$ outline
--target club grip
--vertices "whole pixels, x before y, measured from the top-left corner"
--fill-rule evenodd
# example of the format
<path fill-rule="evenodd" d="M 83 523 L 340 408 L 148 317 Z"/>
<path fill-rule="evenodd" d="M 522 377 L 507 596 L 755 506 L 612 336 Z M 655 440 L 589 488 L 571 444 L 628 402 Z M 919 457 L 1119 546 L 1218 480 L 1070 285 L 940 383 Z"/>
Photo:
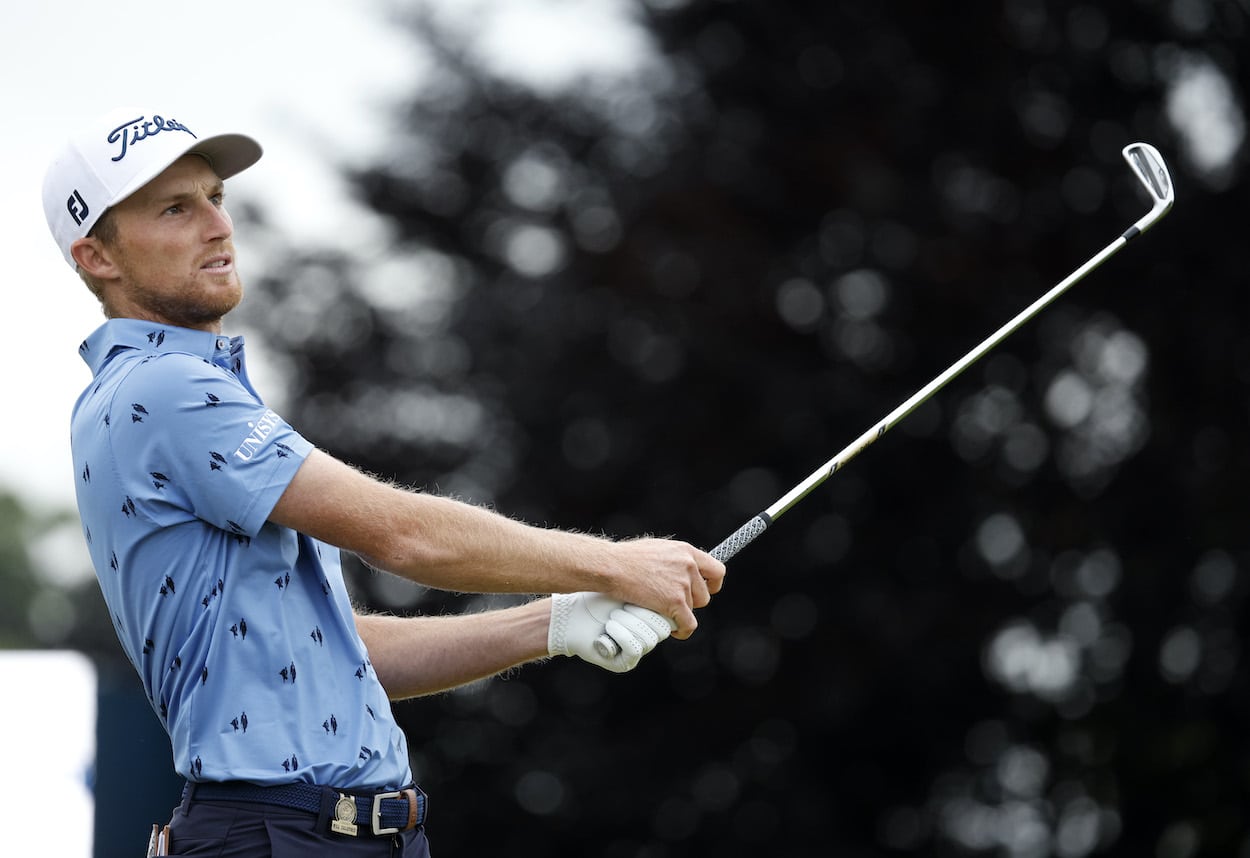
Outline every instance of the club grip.
<path fill-rule="evenodd" d="M 768 516 L 764 513 L 760 513 L 744 524 L 709 552 L 714 557 L 722 562 L 726 562 L 766 530 L 770 523 Z"/>
<path fill-rule="evenodd" d="M 710 551 L 709 554 L 722 562 L 726 562 L 766 530 L 770 523 L 769 517 L 764 513 L 760 513 L 744 524 Z M 595 641 L 594 646 L 599 655 L 606 659 L 614 657 L 620 650 L 619 646 L 611 636 L 604 632 L 599 635 Z"/>

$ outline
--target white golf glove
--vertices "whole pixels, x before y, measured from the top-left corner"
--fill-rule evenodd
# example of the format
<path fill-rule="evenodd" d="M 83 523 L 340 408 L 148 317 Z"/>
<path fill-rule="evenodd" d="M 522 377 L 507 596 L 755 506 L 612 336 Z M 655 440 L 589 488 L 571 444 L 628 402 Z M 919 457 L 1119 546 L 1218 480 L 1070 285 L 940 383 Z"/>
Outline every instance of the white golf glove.
<path fill-rule="evenodd" d="M 612 672 L 622 673 L 630 670 L 660 642 L 669 637 L 674 627 L 667 619 L 652 611 L 592 592 L 552 595 L 548 642 L 549 655 L 575 656 Z M 605 632 L 619 644 L 619 653 L 606 658 L 595 646 L 596 639 Z"/>

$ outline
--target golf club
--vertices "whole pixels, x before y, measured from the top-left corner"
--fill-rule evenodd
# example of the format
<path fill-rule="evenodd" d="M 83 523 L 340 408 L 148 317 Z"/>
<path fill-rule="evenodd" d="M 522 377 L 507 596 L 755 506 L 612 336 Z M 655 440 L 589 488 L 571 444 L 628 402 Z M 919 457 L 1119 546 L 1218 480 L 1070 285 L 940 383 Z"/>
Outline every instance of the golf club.
<path fill-rule="evenodd" d="M 1158 151 L 1148 143 L 1138 142 L 1126 146 L 1121 153 L 1152 200 L 1151 210 L 1117 238 L 955 363 L 915 393 L 835 456 L 767 508 L 748 521 L 708 553 L 725 563 L 757 537 L 782 515 L 847 463 L 971 365 L 1127 244 L 1159 221 L 1171 208 L 1174 202 L 1174 190 L 1168 168 Z M 605 633 L 596 638 L 595 646 L 601 657 L 612 657 L 620 650 L 615 641 Z"/>

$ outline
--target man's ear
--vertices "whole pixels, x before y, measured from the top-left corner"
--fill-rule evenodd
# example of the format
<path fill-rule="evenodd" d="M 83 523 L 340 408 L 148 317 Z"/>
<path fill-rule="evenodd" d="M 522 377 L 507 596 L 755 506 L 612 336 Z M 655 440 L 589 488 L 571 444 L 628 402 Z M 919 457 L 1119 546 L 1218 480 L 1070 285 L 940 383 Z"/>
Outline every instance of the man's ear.
<path fill-rule="evenodd" d="M 87 236 L 74 241 L 71 246 L 71 254 L 75 262 L 84 273 L 98 279 L 108 279 L 116 275 L 117 271 L 111 250 L 98 238 L 93 236 Z"/>

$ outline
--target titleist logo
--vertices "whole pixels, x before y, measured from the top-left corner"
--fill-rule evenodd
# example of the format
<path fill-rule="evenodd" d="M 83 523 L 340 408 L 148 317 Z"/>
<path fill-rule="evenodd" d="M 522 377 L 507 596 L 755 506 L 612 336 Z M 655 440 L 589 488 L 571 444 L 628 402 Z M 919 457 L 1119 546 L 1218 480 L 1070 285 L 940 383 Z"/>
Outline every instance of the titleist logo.
<path fill-rule="evenodd" d="M 159 115 L 154 114 L 150 121 L 144 115 L 128 121 L 111 130 L 107 138 L 107 142 L 120 145 L 118 153 L 111 158 L 114 162 L 123 160 L 131 146 L 166 131 L 180 131 L 190 134 L 194 139 L 196 135 L 175 119 L 166 119 Z"/>

